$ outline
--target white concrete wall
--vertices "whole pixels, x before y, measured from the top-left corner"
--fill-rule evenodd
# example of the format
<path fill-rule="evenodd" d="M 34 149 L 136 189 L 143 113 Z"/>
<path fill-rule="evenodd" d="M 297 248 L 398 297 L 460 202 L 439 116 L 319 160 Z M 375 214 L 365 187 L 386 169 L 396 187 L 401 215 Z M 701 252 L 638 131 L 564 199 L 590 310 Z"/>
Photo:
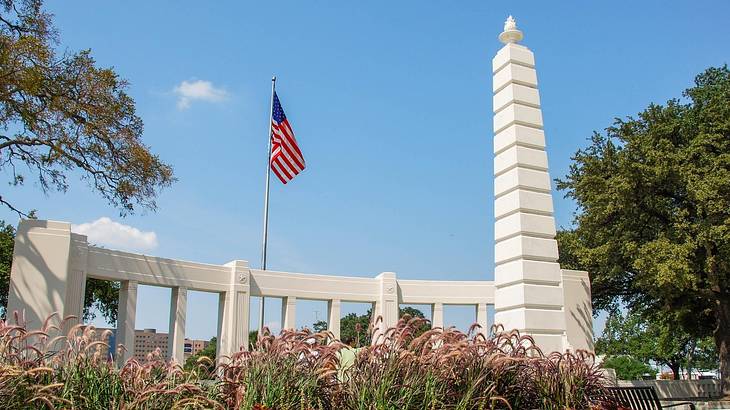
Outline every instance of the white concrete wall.
<path fill-rule="evenodd" d="M 494 303 L 494 287 L 492 281 L 440 281 L 398 280 L 394 272 L 384 272 L 372 278 L 336 276 L 259 270 L 250 268 L 246 261 L 238 260 L 222 265 L 204 264 L 111 250 L 88 245 L 85 236 L 70 233 L 71 224 L 64 222 L 29 220 L 19 224 L 11 277 L 11 294 L 8 311 L 24 311 L 30 327 L 36 327 L 53 312 L 80 315 L 83 301 L 83 286 L 87 277 L 121 282 L 119 310 L 118 340 L 125 343 L 127 351 L 120 359 L 133 356 L 133 331 L 135 327 L 137 291 L 139 284 L 172 288 L 170 312 L 170 337 L 169 355 L 179 361 L 183 360 L 181 342 L 184 338 L 188 290 L 219 293 L 218 332 L 218 350 L 223 356 L 248 347 L 250 296 L 283 297 L 282 320 L 285 329 L 296 326 L 296 299 L 322 300 L 328 302 L 330 330 L 339 335 L 340 306 L 342 302 L 362 302 L 374 304 L 374 315 L 382 317 L 381 331 L 397 322 L 399 304 L 464 305 L 473 305 L 477 311 L 477 320 L 485 332 L 488 328 L 486 306 Z"/>
<path fill-rule="evenodd" d="M 584 271 L 568 270 L 562 270 L 563 288 L 563 297 L 566 315 L 566 328 L 567 344 L 564 349 L 574 351 L 579 349 L 594 351 L 591 294 L 590 282 L 588 273 Z"/>
<path fill-rule="evenodd" d="M 657 394 L 660 399 L 681 400 L 713 399 L 723 397 L 719 380 L 708 379 L 706 380 L 658 380 L 618 381 L 616 386 L 623 387 L 654 387 Z"/>

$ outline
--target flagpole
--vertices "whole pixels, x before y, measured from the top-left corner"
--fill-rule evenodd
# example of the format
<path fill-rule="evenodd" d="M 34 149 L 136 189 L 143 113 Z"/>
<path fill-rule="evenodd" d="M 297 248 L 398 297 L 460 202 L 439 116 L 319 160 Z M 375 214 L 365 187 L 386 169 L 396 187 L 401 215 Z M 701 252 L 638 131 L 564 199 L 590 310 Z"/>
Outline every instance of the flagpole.
<path fill-rule="evenodd" d="M 271 169 L 271 143 L 272 127 L 273 103 L 275 90 L 276 76 L 272 77 L 271 89 L 270 112 L 269 119 L 267 140 L 268 138 L 268 147 L 266 169 L 267 167 L 266 176 L 265 189 L 264 212 L 263 233 L 262 248 L 261 269 L 266 271 L 267 265 L 267 252 L 268 230 L 269 204 L 270 177 Z M 262 299 L 262 308 L 263 306 L 263 297 Z"/>

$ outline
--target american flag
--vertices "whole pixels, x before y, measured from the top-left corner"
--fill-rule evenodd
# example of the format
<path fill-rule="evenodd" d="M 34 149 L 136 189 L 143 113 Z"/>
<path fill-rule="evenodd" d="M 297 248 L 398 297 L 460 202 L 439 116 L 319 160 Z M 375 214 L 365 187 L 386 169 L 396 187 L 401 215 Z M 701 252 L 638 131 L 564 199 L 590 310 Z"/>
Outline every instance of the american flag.
<path fill-rule="evenodd" d="M 273 100 L 272 115 L 271 122 L 272 120 L 271 150 L 270 165 L 272 170 L 284 185 L 291 180 L 305 168 L 305 162 L 302 154 L 297 144 L 294 134 L 286 117 L 276 93 L 274 93 Z"/>

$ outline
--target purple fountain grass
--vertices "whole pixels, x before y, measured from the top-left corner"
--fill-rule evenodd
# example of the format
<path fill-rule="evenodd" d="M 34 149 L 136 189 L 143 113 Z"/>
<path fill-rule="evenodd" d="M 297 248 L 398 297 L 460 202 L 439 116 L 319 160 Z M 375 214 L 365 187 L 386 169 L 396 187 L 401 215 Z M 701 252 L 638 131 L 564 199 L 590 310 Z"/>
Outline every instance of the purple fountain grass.
<path fill-rule="evenodd" d="M 604 379 L 591 353 L 583 352 L 544 355 L 529 336 L 493 327 L 487 338 L 474 326 L 464 333 L 452 328 L 427 330 L 425 319 L 405 317 L 393 327 L 380 332 L 370 332 L 376 343 L 354 351 L 354 362 L 345 366 L 341 360 L 343 351 L 352 349 L 327 332 L 285 331 L 275 336 L 265 329 L 250 349 L 221 359 L 216 368 L 210 358 L 201 358 L 193 369 L 186 370 L 175 362 L 166 361 L 158 349 L 141 361 L 131 359 L 118 368 L 108 353 L 109 331 L 101 332 L 89 325 L 74 324 L 75 318 L 49 317 L 38 330 L 28 332 L 18 314 L 15 322 L 0 321 L 0 408 L 34 409 L 38 408 L 115 409 L 297 409 L 302 410 L 327 409 L 592 409 L 607 408 L 596 400 L 603 395 Z"/>

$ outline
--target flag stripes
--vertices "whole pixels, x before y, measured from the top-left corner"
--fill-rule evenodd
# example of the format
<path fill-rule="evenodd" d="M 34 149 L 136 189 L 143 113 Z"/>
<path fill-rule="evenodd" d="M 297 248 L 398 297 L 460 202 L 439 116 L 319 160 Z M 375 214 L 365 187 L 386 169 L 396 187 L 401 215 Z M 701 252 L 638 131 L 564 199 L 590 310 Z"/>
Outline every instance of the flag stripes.
<path fill-rule="evenodd" d="M 272 124 L 270 165 L 272 170 L 281 182 L 285 184 L 291 180 L 303 170 L 305 169 L 305 162 L 302 153 L 297 144 L 294 134 L 281 106 L 278 97 L 274 91 L 272 115 L 271 120 Z"/>

